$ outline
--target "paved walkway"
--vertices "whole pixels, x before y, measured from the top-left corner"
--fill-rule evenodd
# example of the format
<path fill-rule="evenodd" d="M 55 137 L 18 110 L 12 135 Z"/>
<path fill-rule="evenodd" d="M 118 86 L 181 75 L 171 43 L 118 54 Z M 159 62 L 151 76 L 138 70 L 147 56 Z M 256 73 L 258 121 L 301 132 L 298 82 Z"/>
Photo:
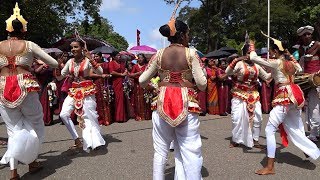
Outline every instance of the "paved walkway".
<path fill-rule="evenodd" d="M 152 129 L 151 121 L 147 121 L 137 122 L 131 119 L 128 123 L 114 124 L 110 126 L 102 127 L 102 132 L 107 143 L 105 147 L 93 153 L 88 154 L 84 152 L 78 154 L 68 151 L 69 146 L 73 144 L 71 137 L 65 126 L 58 124 L 52 126 L 46 127 L 46 137 L 45 142 L 42 146 L 39 160 L 43 162 L 45 169 L 34 175 L 28 174 L 26 165 L 19 165 L 19 174 L 24 179 L 89 179 L 132 180 L 147 180 L 152 179 L 152 166 L 153 150 L 151 133 Z M 254 171 L 261 167 L 266 162 L 265 153 L 256 149 L 238 148 L 229 148 L 229 143 L 231 131 L 231 126 L 230 117 L 210 116 L 201 117 L 201 125 L 200 129 L 203 146 L 202 150 L 204 159 L 202 174 L 204 179 L 313 179 L 319 179 L 320 175 L 320 161 L 306 160 L 302 152 L 291 143 L 288 148 L 281 148 L 279 135 L 277 133 L 278 150 L 276 168 L 276 175 L 272 176 L 259 176 L 254 174 Z M 173 179 L 174 169 L 174 153 L 169 153 L 168 162 L 166 168 L 166 179 Z M 8 179 L 9 175 L 9 167 L 0 165 L 0 179 Z M 4 123 L 0 120 L 0 138 L 7 137 Z M 265 144 L 264 128 L 268 115 L 264 115 L 264 119 L 261 137 L 261 143 Z M 0 146 L 0 156 L 4 154 L 6 146 Z"/>

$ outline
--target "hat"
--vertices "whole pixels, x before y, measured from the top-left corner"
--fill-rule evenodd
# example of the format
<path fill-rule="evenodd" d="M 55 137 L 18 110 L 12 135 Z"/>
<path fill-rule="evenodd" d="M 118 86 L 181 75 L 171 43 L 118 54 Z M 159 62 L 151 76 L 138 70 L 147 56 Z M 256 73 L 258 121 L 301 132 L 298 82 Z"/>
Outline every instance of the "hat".
<path fill-rule="evenodd" d="M 312 34 L 314 30 L 314 27 L 313 27 L 309 25 L 301 27 L 297 30 L 297 35 L 300 36 L 301 36 L 306 33 L 308 33 Z"/>

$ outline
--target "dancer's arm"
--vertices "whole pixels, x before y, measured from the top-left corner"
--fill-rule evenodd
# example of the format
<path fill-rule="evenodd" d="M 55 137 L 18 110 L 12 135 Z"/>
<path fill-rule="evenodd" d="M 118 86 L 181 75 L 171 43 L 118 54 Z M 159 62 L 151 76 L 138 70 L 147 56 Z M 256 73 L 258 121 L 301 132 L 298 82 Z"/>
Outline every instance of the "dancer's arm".
<path fill-rule="evenodd" d="M 157 54 L 152 57 L 147 66 L 144 72 L 140 75 L 139 79 L 139 83 L 141 87 L 145 88 L 148 84 L 151 79 L 156 75 L 158 68 L 158 66 L 157 61 L 159 57 L 160 59 L 159 54 L 160 54 L 158 50 Z"/>
<path fill-rule="evenodd" d="M 30 47 L 34 55 L 35 56 L 39 59 L 40 59 L 46 64 L 51 67 L 56 68 L 58 67 L 58 62 L 53 58 L 45 52 L 36 44 L 30 41 L 29 42 L 29 43 L 31 47 Z"/>
<path fill-rule="evenodd" d="M 201 67 L 201 60 L 197 54 L 195 50 L 193 52 L 192 50 L 190 54 L 191 56 L 192 74 L 197 86 L 199 90 L 204 91 L 206 91 L 205 90 L 207 86 L 207 80 L 206 73 L 203 71 L 207 71 L 205 69 Z"/>
<path fill-rule="evenodd" d="M 279 66 L 279 62 L 277 60 L 271 59 L 268 60 L 260 57 L 260 56 L 257 55 L 255 51 L 252 51 L 250 54 L 250 60 L 251 60 L 255 63 L 259 65 L 274 69 L 277 69 Z"/>
<path fill-rule="evenodd" d="M 259 73 L 259 77 L 263 79 L 263 80 L 267 82 L 268 81 L 270 81 L 272 77 L 271 78 L 271 73 L 267 73 L 260 65 L 256 64 L 256 66 L 258 69 Z"/>
<path fill-rule="evenodd" d="M 72 60 L 71 58 L 70 60 L 68 60 L 66 64 L 64 66 L 60 73 L 61 74 L 57 76 L 56 78 L 59 82 L 60 81 L 64 78 L 69 74 L 69 67 Z"/>

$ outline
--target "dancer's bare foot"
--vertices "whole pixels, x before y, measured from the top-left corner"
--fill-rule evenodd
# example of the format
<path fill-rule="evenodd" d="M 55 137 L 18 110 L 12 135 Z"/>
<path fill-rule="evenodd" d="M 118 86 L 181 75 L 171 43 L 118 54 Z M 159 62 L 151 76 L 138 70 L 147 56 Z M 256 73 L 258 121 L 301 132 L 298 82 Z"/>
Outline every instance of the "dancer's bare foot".
<path fill-rule="evenodd" d="M 83 145 L 80 139 L 81 138 L 77 138 L 76 140 L 75 138 L 75 144 L 68 149 L 73 150 L 82 149 Z"/>
<path fill-rule="evenodd" d="M 261 175 L 270 175 L 275 174 L 274 165 L 275 158 L 268 158 L 267 161 L 267 166 L 262 169 L 259 170 L 255 172 L 256 174 Z"/>
<path fill-rule="evenodd" d="M 259 170 L 255 172 L 256 174 L 261 175 L 270 175 L 275 174 L 274 168 L 268 169 L 270 168 L 266 167 L 264 168 Z"/>
<path fill-rule="evenodd" d="M 229 146 L 229 148 L 239 147 L 238 146 L 240 145 L 238 143 L 232 142 L 231 142 Z"/>
<path fill-rule="evenodd" d="M 20 178 L 19 174 L 17 173 L 17 169 L 12 170 L 9 172 L 11 172 L 11 176 L 10 180 L 19 180 Z"/>
<path fill-rule="evenodd" d="M 7 141 L 1 140 L 0 141 L 0 145 L 7 145 Z"/>
<path fill-rule="evenodd" d="M 31 173 L 32 174 L 37 172 L 43 169 L 43 167 L 42 163 L 35 161 L 29 164 L 29 173 Z"/>
<path fill-rule="evenodd" d="M 263 150 L 266 149 L 266 148 L 257 141 L 254 141 L 254 146 L 252 147 Z"/>

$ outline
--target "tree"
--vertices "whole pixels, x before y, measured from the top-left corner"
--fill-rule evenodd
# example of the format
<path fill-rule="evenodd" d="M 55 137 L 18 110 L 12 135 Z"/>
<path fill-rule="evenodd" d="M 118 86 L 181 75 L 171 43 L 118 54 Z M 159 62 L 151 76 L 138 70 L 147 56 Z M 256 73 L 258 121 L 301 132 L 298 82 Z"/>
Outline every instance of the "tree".
<path fill-rule="evenodd" d="M 64 36 L 65 30 L 69 24 L 67 20 L 72 21 L 72 20 L 76 21 L 79 14 L 83 14 L 85 17 L 89 17 L 98 22 L 100 18 L 99 12 L 99 8 L 101 4 L 101 0 L 21 0 L 18 1 L 21 13 L 28 22 L 28 30 L 26 38 L 37 43 L 43 47 L 48 47 L 54 42 L 60 38 Z M 12 8 L 13 10 L 16 1 L 6 1 L 2 0 L 0 4 L 1 14 L 0 18 L 0 22 L 5 22 L 6 19 L 13 13 Z M 5 30 L 5 23 L 0 23 L 0 40 L 6 39 L 7 33 Z"/>
<path fill-rule="evenodd" d="M 113 26 L 110 23 L 106 18 L 102 18 L 101 17 L 100 22 L 91 21 L 91 22 L 87 20 L 82 22 L 73 24 L 72 29 L 70 29 L 68 33 L 69 35 L 73 34 L 74 30 L 74 27 L 77 27 L 80 34 L 94 37 L 95 38 L 104 40 L 110 44 L 114 47 L 119 50 L 125 50 L 127 49 L 129 45 L 125 38 L 113 30 Z"/>
<path fill-rule="evenodd" d="M 226 0 L 222 1 L 218 0 L 193 0 L 194 1 L 199 1 L 201 4 L 199 8 L 193 8 L 187 7 L 192 0 L 185 0 L 185 2 L 188 2 L 186 6 L 182 7 L 178 17 L 186 22 L 189 26 L 191 30 L 192 44 L 198 49 L 204 52 L 208 52 L 217 49 L 222 46 L 232 46 L 240 51 L 243 44 L 246 30 L 250 33 L 250 38 L 255 39 L 257 48 L 266 46 L 266 38 L 260 34 L 260 30 L 267 32 L 267 1 L 255 0 Z M 296 30 L 301 26 L 312 25 L 315 27 L 315 32 L 314 37 L 319 39 L 320 31 L 320 4 L 318 0 L 301 1 L 297 0 L 279 0 L 275 1 L 271 1 L 271 36 L 283 40 L 288 40 L 291 45 L 295 44 L 297 40 Z M 171 3 L 177 2 L 174 0 L 164 0 L 166 3 Z"/>

